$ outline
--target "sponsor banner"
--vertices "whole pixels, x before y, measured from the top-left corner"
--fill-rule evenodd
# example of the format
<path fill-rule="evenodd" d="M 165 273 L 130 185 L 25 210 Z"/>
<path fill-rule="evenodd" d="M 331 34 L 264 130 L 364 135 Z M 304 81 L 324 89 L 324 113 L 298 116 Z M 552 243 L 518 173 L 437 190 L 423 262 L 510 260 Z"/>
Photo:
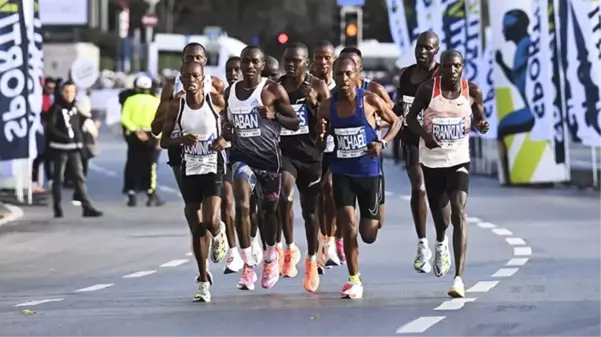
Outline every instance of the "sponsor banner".
<path fill-rule="evenodd" d="M 562 72 L 560 56 L 560 41 L 558 37 L 557 20 L 557 6 L 558 0 L 547 0 L 548 8 L 548 20 L 549 42 L 552 69 L 551 70 L 551 86 L 552 108 L 554 120 L 553 126 L 554 136 L 555 162 L 558 164 L 567 164 L 566 152 L 567 153 L 566 131 L 564 123 L 565 119 L 565 102 L 563 98 Z M 566 165 L 566 170 L 569 168 Z"/>
<path fill-rule="evenodd" d="M 485 134 L 480 136 L 487 139 L 497 139 L 498 117 L 496 111 L 495 91 L 494 82 L 494 51 L 492 37 L 492 32 L 490 27 L 486 27 L 485 32 L 485 49 L 480 64 L 479 80 L 477 82 L 481 89 L 483 94 L 483 104 L 485 116 L 489 123 L 489 131 Z"/>
<path fill-rule="evenodd" d="M 548 30 L 541 30 L 541 20 L 545 20 L 548 28 L 548 16 L 545 5 L 540 6 L 539 12 L 535 12 L 537 7 L 532 5 L 533 1 L 513 0 L 489 1 L 490 21 L 494 52 L 494 83 L 498 121 L 497 130 L 497 138 L 501 140 L 504 150 L 500 155 L 501 182 L 513 184 L 559 182 L 568 180 L 568 174 L 564 164 L 557 164 L 555 158 L 554 135 L 552 131 L 551 140 L 533 140 L 532 133 L 535 123 L 540 117 L 533 116 L 539 108 L 532 106 L 538 90 L 548 90 L 541 101 L 549 100 L 552 105 L 553 97 L 548 86 L 537 90 L 537 81 L 551 83 L 550 78 L 543 79 L 540 71 L 534 71 L 536 64 L 545 64 L 549 67 L 551 60 L 549 43 L 543 46 L 540 42 L 545 34 L 548 42 Z M 536 47 L 539 53 L 533 56 L 532 49 Z M 539 61 L 535 62 L 534 57 L 538 57 Z M 553 116 L 550 111 L 551 121 Z"/>
<path fill-rule="evenodd" d="M 38 0 L 23 0 L 28 44 L 28 63 L 29 91 L 28 100 L 29 104 L 30 140 L 30 157 L 35 158 L 38 153 L 42 153 L 45 147 L 44 132 L 44 128 L 41 117 L 42 109 L 43 89 L 42 84 L 44 76 L 43 49 L 42 23 L 40 19 Z"/>
<path fill-rule="evenodd" d="M 412 45 L 408 28 L 403 0 L 387 0 L 389 23 L 391 34 L 395 43 L 398 47 L 401 54 L 407 53 L 411 53 Z"/>

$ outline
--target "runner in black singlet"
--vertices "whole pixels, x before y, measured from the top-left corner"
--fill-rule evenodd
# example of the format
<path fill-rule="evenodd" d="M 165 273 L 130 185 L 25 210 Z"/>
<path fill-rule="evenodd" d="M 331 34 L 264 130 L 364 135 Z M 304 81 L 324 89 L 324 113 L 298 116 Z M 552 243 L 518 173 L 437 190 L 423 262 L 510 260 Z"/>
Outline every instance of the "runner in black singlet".
<path fill-rule="evenodd" d="M 426 221 L 427 213 L 426 194 L 423 173 L 419 160 L 419 136 L 405 126 L 401 131 L 401 137 L 406 169 L 411 185 L 411 195 L 410 204 L 418 240 L 417 254 L 414 260 L 414 269 L 421 273 L 429 273 L 432 268 L 430 261 L 432 254 L 426 236 Z M 418 87 L 438 74 L 439 64 L 434 60 L 439 48 L 439 39 L 437 35 L 429 30 L 419 35 L 416 43 L 415 52 L 417 63 L 401 70 L 395 112 L 399 115 L 406 117 L 417 91 Z M 422 122 L 421 114 L 417 119 Z"/>
<path fill-rule="evenodd" d="M 280 135 L 280 145 L 282 152 L 282 198 L 280 202 L 280 217 L 287 245 L 284 261 L 283 269 L 281 273 L 283 277 L 293 277 L 297 275 L 296 264 L 300 259 L 300 250 L 294 245 L 293 234 L 293 224 L 294 220 L 293 205 L 295 184 L 299 191 L 303 218 L 305 222 L 308 249 L 304 285 L 305 290 L 312 292 L 316 291 L 319 285 L 317 258 L 317 244 L 319 229 L 317 217 L 317 210 L 321 188 L 321 178 L 322 142 L 317 140 L 318 136 L 314 129 L 316 122 L 315 114 L 319 106 L 320 101 L 329 98 L 330 94 L 325 82 L 307 73 L 308 62 L 308 49 L 303 43 L 293 43 L 284 51 L 284 66 L 286 73 L 279 81 L 287 92 L 292 106 L 295 110 L 300 122 L 300 129 L 293 131 L 283 128 Z"/>

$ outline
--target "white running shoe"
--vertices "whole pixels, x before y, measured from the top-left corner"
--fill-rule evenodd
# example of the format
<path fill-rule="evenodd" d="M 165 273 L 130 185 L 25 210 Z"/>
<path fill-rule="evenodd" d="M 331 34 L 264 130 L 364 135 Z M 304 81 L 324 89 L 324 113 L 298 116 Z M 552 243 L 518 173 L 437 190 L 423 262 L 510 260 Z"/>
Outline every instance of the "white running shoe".
<path fill-rule="evenodd" d="M 341 294 L 341 298 L 354 299 L 358 299 L 363 297 L 363 284 L 360 282 L 354 282 L 348 281 L 343 287 Z"/>
<path fill-rule="evenodd" d="M 453 281 L 452 285 L 448 291 L 448 295 L 454 298 L 461 298 L 465 297 L 465 291 L 464 284 L 461 277 L 457 276 L 456 276 Z"/>
<path fill-rule="evenodd" d="M 223 260 L 228 250 L 227 240 L 226 233 L 226 227 L 224 223 L 220 221 L 220 231 L 218 235 L 212 238 L 210 255 L 212 262 L 217 263 Z"/>
<path fill-rule="evenodd" d="M 434 269 L 434 273 L 437 277 L 441 277 L 447 274 L 450 268 L 451 264 L 451 260 L 449 247 L 447 238 L 446 236 L 443 242 L 436 242 L 435 253 Z"/>
<path fill-rule="evenodd" d="M 226 261 L 227 261 L 225 266 L 224 269 L 224 274 L 238 273 L 243 268 L 244 264 L 244 263 L 236 248 L 234 248 L 229 250 L 229 256 Z"/>
<path fill-rule="evenodd" d="M 195 302 L 211 302 L 210 283 L 208 282 L 201 282 L 198 284 L 198 288 L 193 298 L 194 303 Z"/>
<path fill-rule="evenodd" d="M 417 249 L 417 253 L 414 262 L 414 268 L 417 272 L 422 273 L 428 273 L 432 270 L 432 266 L 430 260 L 432 257 L 432 252 L 428 246 L 426 242 L 418 241 Z"/>
<path fill-rule="evenodd" d="M 326 243 L 324 247 L 326 262 L 326 267 L 339 266 L 341 265 L 341 261 L 338 255 L 337 248 L 334 242 L 332 243 Z"/>

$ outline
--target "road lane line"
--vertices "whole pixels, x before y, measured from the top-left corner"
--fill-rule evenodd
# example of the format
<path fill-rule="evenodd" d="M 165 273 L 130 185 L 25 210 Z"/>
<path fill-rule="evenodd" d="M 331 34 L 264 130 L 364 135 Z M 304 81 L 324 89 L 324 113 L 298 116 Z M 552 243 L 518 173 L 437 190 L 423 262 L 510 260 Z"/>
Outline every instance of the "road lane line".
<path fill-rule="evenodd" d="M 505 264 L 508 266 L 521 266 L 525 265 L 529 258 L 512 258 Z"/>
<path fill-rule="evenodd" d="M 103 289 L 108 288 L 114 285 L 115 284 L 97 284 L 92 286 L 76 290 L 75 292 L 88 292 L 95 291 Z"/>
<path fill-rule="evenodd" d="M 193 253 L 191 252 L 189 252 L 184 255 L 188 256 L 193 256 Z"/>
<path fill-rule="evenodd" d="M 491 290 L 493 288 L 500 282 L 498 281 L 480 281 L 466 291 L 469 292 L 487 292 Z"/>
<path fill-rule="evenodd" d="M 177 260 L 172 260 L 161 265 L 159 266 L 162 267 L 176 267 L 188 262 L 190 260 L 188 259 L 175 259 Z"/>
<path fill-rule="evenodd" d="M 469 222 L 467 223 L 478 223 L 483 221 L 479 218 L 475 217 L 467 217 L 467 219 L 465 219 Z"/>
<path fill-rule="evenodd" d="M 504 228 L 495 228 L 493 229 L 492 230 L 494 234 L 501 236 L 510 236 L 514 234 L 510 231 Z"/>
<path fill-rule="evenodd" d="M 422 333 L 432 326 L 446 318 L 446 316 L 423 316 L 402 326 L 398 328 L 396 332 L 397 334 L 414 333 Z"/>
<path fill-rule="evenodd" d="M 141 271 L 130 274 L 123 276 L 123 278 L 137 278 L 153 274 L 157 272 L 156 270 L 148 270 L 146 271 Z"/>
<path fill-rule="evenodd" d="M 532 255 L 532 251 L 531 247 L 514 247 L 514 253 L 512 253 L 516 256 L 528 256 Z"/>
<path fill-rule="evenodd" d="M 496 228 L 497 226 L 489 222 L 480 222 L 476 224 L 481 228 L 485 229 L 489 229 Z"/>
<path fill-rule="evenodd" d="M 54 302 L 58 302 L 63 301 L 63 298 L 58 298 L 60 299 L 48 299 L 33 301 L 26 302 L 14 305 L 16 307 L 30 306 L 34 306 L 45 303 Z"/>
<path fill-rule="evenodd" d="M 505 239 L 508 244 L 514 246 L 521 245 L 525 245 L 526 243 L 523 239 L 516 237 L 511 237 Z"/>
<path fill-rule="evenodd" d="M 476 298 L 456 298 L 454 299 L 445 301 L 437 307 L 433 309 L 437 311 L 442 310 L 458 310 L 464 307 L 466 303 L 472 302 L 476 300 Z"/>
<path fill-rule="evenodd" d="M 519 269 L 520 268 L 501 268 L 493 274 L 492 273 L 491 277 L 509 277 L 515 274 Z"/>

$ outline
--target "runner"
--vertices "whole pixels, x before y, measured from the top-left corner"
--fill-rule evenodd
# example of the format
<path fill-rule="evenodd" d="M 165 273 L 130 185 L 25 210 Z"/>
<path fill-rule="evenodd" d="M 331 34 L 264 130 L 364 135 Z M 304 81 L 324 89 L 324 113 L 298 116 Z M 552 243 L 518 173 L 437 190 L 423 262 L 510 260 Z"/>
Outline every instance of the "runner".
<path fill-rule="evenodd" d="M 325 82 L 307 73 L 308 59 L 309 55 L 308 48 L 303 43 L 293 43 L 284 51 L 284 66 L 286 74 L 281 77 L 279 81 L 287 93 L 300 121 L 300 128 L 296 131 L 282 129 L 280 143 L 282 154 L 282 193 L 280 203 L 280 220 L 283 224 L 283 229 L 287 247 L 285 254 L 284 265 L 281 273 L 282 277 L 295 277 L 297 273 L 296 265 L 300 259 L 300 251 L 294 243 L 293 234 L 294 216 L 293 207 L 295 184 L 298 188 L 307 241 L 307 255 L 305 263 L 306 270 L 304 282 L 304 289 L 310 292 L 315 292 L 319 286 L 319 279 L 317 259 L 317 245 L 319 230 L 319 223 L 317 217 L 317 210 L 321 189 L 321 181 L 322 171 L 321 167 L 322 153 L 321 143 L 317 139 L 319 135 L 314 129 L 316 122 L 315 114 L 319 107 L 319 102 L 330 97 L 329 90 Z"/>
<path fill-rule="evenodd" d="M 322 103 L 318 113 L 318 117 L 322 130 L 322 139 L 326 134 L 325 120 L 329 121 L 329 127 L 335 135 L 336 149 L 335 154 L 330 164 L 332 174 L 335 203 L 337 210 L 337 224 L 342 230 L 344 238 L 344 247 L 350 279 L 342 289 L 342 298 L 361 298 L 363 294 L 363 287 L 359 271 L 357 234 L 360 233 L 363 241 L 369 244 L 375 242 L 381 224 L 378 205 L 383 193 L 381 181 L 381 164 L 380 155 L 387 142 L 391 141 L 401 128 L 402 123 L 386 102 L 375 94 L 357 87 L 358 81 L 357 65 L 352 58 L 341 57 L 334 62 L 334 77 L 338 88 L 331 98 Z M 380 140 L 376 132 L 376 115 L 381 118 L 390 125 L 386 136 Z M 360 212 L 360 220 L 358 224 L 356 220 L 355 205 L 358 201 Z"/>
<path fill-rule="evenodd" d="M 225 223 L 228 243 L 229 247 L 229 253 L 224 270 L 224 274 L 236 273 L 240 271 L 244 264 L 236 245 L 236 240 L 233 196 L 231 163 L 229 162 L 230 148 L 231 144 L 228 144 L 226 150 L 227 160 L 227 170 L 224 176 L 223 192 L 221 208 L 221 220 Z M 241 66 L 239 57 L 232 57 L 227 60 L 225 65 L 226 75 L 226 80 L 229 86 L 242 79 Z"/>
<path fill-rule="evenodd" d="M 448 241 L 445 233 L 449 223 L 453 223 L 453 245 L 456 268 L 455 278 L 448 294 L 453 297 L 465 297 L 465 291 L 462 277 L 465 266 L 465 254 L 467 243 L 467 226 L 465 210 L 469 187 L 469 172 L 470 160 L 469 137 L 472 115 L 477 129 L 482 133 L 488 132 L 489 125 L 484 116 L 483 109 L 482 93 L 479 87 L 463 78 L 464 63 L 462 55 L 453 49 L 443 53 L 441 57 L 440 75 L 423 83 L 419 88 L 409 112 L 407 123 L 410 129 L 420 137 L 419 156 L 424 176 L 425 186 L 432 216 L 436 229 L 436 238 L 434 268 L 435 275 L 439 277 L 444 276 L 450 268 L 451 262 Z M 424 119 L 422 128 L 417 118 L 422 109 Z"/>
<path fill-rule="evenodd" d="M 419 138 L 410 128 L 405 127 L 401 131 L 402 146 L 406 169 L 411 186 L 411 193 L 410 206 L 418 239 L 417 252 L 414 261 L 414 269 L 421 273 L 429 273 L 432 268 L 431 263 L 432 253 L 429 247 L 426 235 L 427 208 L 425 187 L 422 169 L 419 163 L 419 152 L 418 148 Z M 400 72 L 399 85 L 395 110 L 397 114 L 406 118 L 420 84 L 438 75 L 439 65 L 434 59 L 439 49 L 439 38 L 433 31 L 427 31 L 420 34 L 417 40 L 415 50 L 415 56 L 417 63 L 404 68 Z M 421 113 L 418 118 L 421 124 L 424 118 Z"/>
<path fill-rule="evenodd" d="M 266 56 L 265 64 L 265 68 L 263 70 L 261 74 L 262 77 L 265 77 L 274 81 L 276 81 L 279 79 L 280 75 L 279 67 L 279 63 L 277 59 L 271 56 Z"/>
<path fill-rule="evenodd" d="M 277 212 L 281 183 L 281 153 L 279 142 L 281 126 L 293 131 L 299 129 L 299 122 L 296 113 L 289 103 L 289 97 L 281 85 L 260 76 L 265 64 L 264 52 L 256 46 L 248 46 L 241 53 L 243 79 L 226 90 L 228 127 L 227 138 L 232 139 L 231 158 L 234 174 L 233 184 L 236 207 L 236 225 L 243 259 L 245 263 L 242 276 L 238 284 L 238 289 L 253 290 L 257 277 L 253 268 L 258 263 L 252 255 L 250 229 L 250 199 L 256 185 L 260 185 L 261 193 L 262 219 L 264 236 L 267 246 L 263 264 L 262 285 L 265 289 L 273 287 L 279 279 L 279 262 L 275 247 L 278 222 Z"/>
<path fill-rule="evenodd" d="M 225 226 L 219 219 L 226 157 L 224 150 L 227 144 L 222 135 L 220 115 L 225 107 L 225 102 L 222 95 L 203 91 L 204 70 L 202 64 L 195 62 L 187 62 L 182 65 L 181 76 L 185 94 L 178 102 L 171 103 L 163 130 L 163 134 L 171 134 L 177 123 L 181 132 L 177 138 L 167 137 L 161 138 L 161 146 L 165 148 L 182 143 L 184 152 L 181 164 L 182 172 L 182 195 L 186 204 L 185 215 L 192 233 L 192 244 L 199 271 L 199 285 L 193 301 L 210 302 L 211 296 L 209 288 L 211 284 L 206 264 L 209 247 L 211 245 L 211 260 L 215 263 L 221 262 L 227 252 Z M 204 203 L 202 222 L 197 214 Z M 212 238 L 206 234 L 207 230 L 212 234 Z"/>

